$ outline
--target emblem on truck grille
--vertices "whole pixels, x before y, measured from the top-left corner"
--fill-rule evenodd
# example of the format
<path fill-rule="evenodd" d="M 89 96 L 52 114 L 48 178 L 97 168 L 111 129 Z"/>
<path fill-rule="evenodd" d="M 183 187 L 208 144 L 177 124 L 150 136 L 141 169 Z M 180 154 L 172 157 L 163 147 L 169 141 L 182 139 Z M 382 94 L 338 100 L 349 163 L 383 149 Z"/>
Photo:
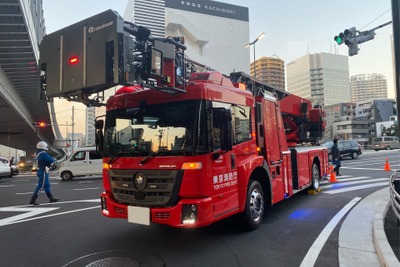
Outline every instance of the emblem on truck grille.
<path fill-rule="evenodd" d="M 134 186 L 137 190 L 141 191 L 146 188 L 147 180 L 146 175 L 142 172 L 137 172 L 133 177 L 133 182 Z"/>

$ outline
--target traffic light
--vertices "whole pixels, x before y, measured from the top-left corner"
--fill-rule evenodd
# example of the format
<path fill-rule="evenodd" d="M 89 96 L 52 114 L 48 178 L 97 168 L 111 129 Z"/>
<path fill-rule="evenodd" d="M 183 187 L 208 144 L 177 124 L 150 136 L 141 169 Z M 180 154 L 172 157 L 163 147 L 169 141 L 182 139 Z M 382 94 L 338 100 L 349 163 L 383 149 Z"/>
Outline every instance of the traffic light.
<path fill-rule="evenodd" d="M 357 55 L 359 50 L 358 48 L 357 35 L 356 37 L 357 33 L 355 26 L 345 30 L 344 33 L 345 39 L 345 43 L 348 47 L 348 55 L 350 56 Z"/>
<path fill-rule="evenodd" d="M 344 41 L 344 33 L 342 32 L 340 33 L 338 34 L 340 35 L 335 36 L 334 39 L 337 43 L 339 45 L 341 45 Z"/>
<path fill-rule="evenodd" d="M 47 126 L 48 125 L 44 122 L 34 122 L 32 123 L 33 125 L 34 126 L 39 128 L 43 128 Z"/>
<path fill-rule="evenodd" d="M 343 43 L 345 43 L 348 47 L 348 55 L 350 56 L 357 55 L 358 53 L 358 42 L 359 44 L 357 37 L 357 31 L 355 27 L 350 27 L 352 28 L 346 29 L 338 35 L 334 37 L 334 39 L 339 46 Z"/>

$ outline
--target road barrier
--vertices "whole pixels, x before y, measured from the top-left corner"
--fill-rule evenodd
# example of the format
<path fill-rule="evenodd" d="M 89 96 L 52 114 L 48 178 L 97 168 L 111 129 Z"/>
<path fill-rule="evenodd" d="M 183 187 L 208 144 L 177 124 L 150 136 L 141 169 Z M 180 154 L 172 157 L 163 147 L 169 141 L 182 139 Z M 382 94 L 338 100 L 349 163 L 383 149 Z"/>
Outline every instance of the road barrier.
<path fill-rule="evenodd" d="M 398 175 L 399 170 L 395 170 L 392 174 L 390 178 L 389 186 L 390 194 L 391 206 L 394 213 L 397 218 L 399 224 L 400 222 L 400 178 Z"/>

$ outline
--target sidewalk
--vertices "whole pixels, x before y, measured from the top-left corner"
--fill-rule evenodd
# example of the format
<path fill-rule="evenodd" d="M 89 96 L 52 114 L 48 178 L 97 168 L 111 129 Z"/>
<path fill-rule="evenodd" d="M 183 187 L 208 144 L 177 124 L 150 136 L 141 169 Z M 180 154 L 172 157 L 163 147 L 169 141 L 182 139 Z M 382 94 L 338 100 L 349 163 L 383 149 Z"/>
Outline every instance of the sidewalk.
<path fill-rule="evenodd" d="M 339 256 L 339 266 L 353 267 L 366 266 L 364 267 L 374 266 L 399 267 L 400 263 L 388 241 L 385 231 L 384 225 L 387 212 L 390 206 L 389 186 L 373 193 L 359 202 L 349 213 L 343 223 L 339 233 L 339 246 L 338 250 Z M 397 228 L 393 227 L 392 230 Z"/>

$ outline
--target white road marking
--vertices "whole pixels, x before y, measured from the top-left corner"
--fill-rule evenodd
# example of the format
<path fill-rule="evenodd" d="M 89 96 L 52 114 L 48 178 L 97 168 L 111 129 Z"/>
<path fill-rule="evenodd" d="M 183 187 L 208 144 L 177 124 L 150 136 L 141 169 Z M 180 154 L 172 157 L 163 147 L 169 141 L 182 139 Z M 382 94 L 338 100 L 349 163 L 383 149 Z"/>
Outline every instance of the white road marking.
<path fill-rule="evenodd" d="M 371 179 L 366 179 L 355 181 L 351 180 L 347 182 L 346 181 L 338 180 L 340 182 L 336 183 L 333 183 L 321 185 L 322 188 L 329 188 L 341 186 L 342 187 L 350 185 L 368 183 L 374 183 L 383 181 L 387 181 L 387 183 L 389 182 L 389 178 L 369 178 Z"/>
<path fill-rule="evenodd" d="M 25 213 L 3 219 L 0 220 L 0 227 L 6 225 L 12 224 L 16 222 L 21 221 L 27 218 L 35 216 L 39 214 L 40 214 L 52 211 L 58 209 L 58 207 L 56 208 L 45 208 L 33 207 L 29 208 L 13 207 L 3 207 L 5 208 L 0 208 L 0 212 L 25 212 Z"/>
<path fill-rule="evenodd" d="M 355 197 L 357 198 L 352 199 L 349 203 L 338 212 L 326 226 L 314 242 L 308 251 L 301 264 L 300 267 L 305 267 L 314 266 L 317 259 L 321 251 L 327 240 L 336 226 L 340 221 L 348 212 L 353 206 L 357 204 L 361 199 L 360 197 Z"/>
<path fill-rule="evenodd" d="M 75 191 L 79 191 L 92 190 L 96 190 L 100 188 L 101 187 L 96 187 L 94 188 L 87 188 L 73 189 Z"/>
<path fill-rule="evenodd" d="M 363 168 L 351 167 L 347 167 L 343 166 L 339 168 L 342 169 L 347 169 L 362 170 L 371 170 L 378 171 L 382 171 L 384 170 L 382 166 L 382 168 L 367 168 L 361 167 Z"/>
<path fill-rule="evenodd" d="M 97 205 L 92 207 L 84 208 L 73 210 L 52 214 L 41 216 L 36 216 L 43 213 L 54 211 L 62 207 L 42 207 L 43 206 L 50 205 L 54 206 L 56 203 L 46 203 L 41 205 L 41 207 L 28 207 L 27 205 L 18 206 L 2 207 L 0 208 L 0 212 L 25 212 L 25 213 L 0 220 L 0 227 L 12 224 L 22 223 L 24 222 L 42 219 L 52 217 L 73 213 L 94 209 L 99 209 L 101 205 Z M 76 203 L 100 203 L 100 199 L 90 199 L 88 200 L 79 200 L 71 201 L 57 202 L 57 205 L 61 204 Z"/>
<path fill-rule="evenodd" d="M 375 183 L 363 185 L 357 186 L 348 187 L 339 189 L 335 189 L 326 191 L 322 191 L 322 193 L 331 194 L 335 194 L 340 193 L 353 191 L 367 188 L 383 186 L 388 186 L 389 182 L 390 181 L 386 181 L 386 182 Z"/>
<path fill-rule="evenodd" d="M 7 188 L 15 186 L 16 185 L 0 185 L 0 188 Z"/>

